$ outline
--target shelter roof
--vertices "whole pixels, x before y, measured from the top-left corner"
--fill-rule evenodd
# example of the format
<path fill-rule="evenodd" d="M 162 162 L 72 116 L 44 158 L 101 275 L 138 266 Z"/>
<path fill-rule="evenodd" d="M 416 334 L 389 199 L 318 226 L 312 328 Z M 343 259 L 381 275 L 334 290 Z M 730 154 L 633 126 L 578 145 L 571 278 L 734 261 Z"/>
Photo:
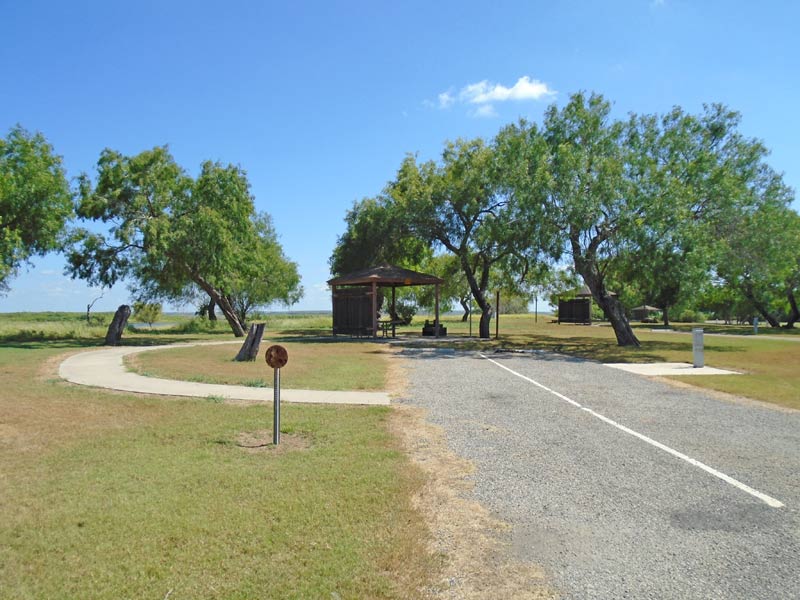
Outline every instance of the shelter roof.
<path fill-rule="evenodd" d="M 588 286 L 584 284 L 579 292 L 574 296 L 581 298 L 589 298 L 593 296 L 593 295 Z M 617 292 L 608 291 L 608 296 L 617 296 Z"/>
<path fill-rule="evenodd" d="M 657 307 L 655 307 L 648 305 L 644 305 L 636 307 L 630 310 L 635 310 L 654 311 L 660 311 L 661 309 Z"/>
<path fill-rule="evenodd" d="M 378 266 L 361 270 L 328 280 L 328 284 L 332 286 L 351 285 L 370 285 L 374 282 L 379 286 L 405 286 L 442 284 L 444 280 L 435 276 L 418 272 L 387 264 L 383 264 Z"/>

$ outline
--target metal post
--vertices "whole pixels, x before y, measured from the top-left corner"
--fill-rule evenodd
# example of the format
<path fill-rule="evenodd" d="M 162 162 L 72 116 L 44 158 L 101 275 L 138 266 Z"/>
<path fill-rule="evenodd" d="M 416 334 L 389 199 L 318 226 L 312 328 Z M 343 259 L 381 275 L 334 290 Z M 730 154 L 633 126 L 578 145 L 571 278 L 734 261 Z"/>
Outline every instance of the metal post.
<path fill-rule="evenodd" d="M 277 446 L 280 442 L 280 369 L 276 368 L 274 371 L 274 394 L 273 429 L 273 444 Z"/>
<path fill-rule="evenodd" d="M 472 335 L 472 331 L 473 313 L 473 299 L 472 294 L 470 294 L 469 301 L 469 336 L 471 339 Z"/>
<path fill-rule="evenodd" d="M 495 339 L 499 339 L 499 325 L 500 309 L 499 311 L 500 303 L 500 293 L 498 290 L 496 293 L 496 301 L 495 305 L 496 317 L 496 332 Z"/>
<path fill-rule="evenodd" d="M 758 334 L 758 329 L 759 321 L 758 317 L 754 317 L 753 320 L 753 328 L 754 334 Z"/>
<path fill-rule="evenodd" d="M 693 350 L 693 368 L 702 368 L 704 365 L 703 328 L 695 328 L 692 330 Z"/>

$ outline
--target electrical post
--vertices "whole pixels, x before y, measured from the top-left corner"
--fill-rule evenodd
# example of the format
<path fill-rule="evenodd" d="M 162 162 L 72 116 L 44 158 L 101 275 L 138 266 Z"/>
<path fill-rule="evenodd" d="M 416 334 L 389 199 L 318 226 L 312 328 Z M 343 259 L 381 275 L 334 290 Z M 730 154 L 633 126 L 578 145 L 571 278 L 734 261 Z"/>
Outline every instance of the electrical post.
<path fill-rule="evenodd" d="M 693 368 L 700 368 L 704 367 L 704 343 L 703 336 L 705 331 L 701 328 L 695 328 L 692 330 L 693 346 Z"/>
<path fill-rule="evenodd" d="M 499 339 L 499 328 L 500 306 L 500 292 L 499 289 L 496 293 L 496 303 L 495 307 L 496 313 L 496 325 L 495 340 Z"/>
<path fill-rule="evenodd" d="M 470 292 L 469 301 L 469 336 L 471 339 L 472 335 L 472 329 L 473 307 L 473 298 L 471 293 Z"/>

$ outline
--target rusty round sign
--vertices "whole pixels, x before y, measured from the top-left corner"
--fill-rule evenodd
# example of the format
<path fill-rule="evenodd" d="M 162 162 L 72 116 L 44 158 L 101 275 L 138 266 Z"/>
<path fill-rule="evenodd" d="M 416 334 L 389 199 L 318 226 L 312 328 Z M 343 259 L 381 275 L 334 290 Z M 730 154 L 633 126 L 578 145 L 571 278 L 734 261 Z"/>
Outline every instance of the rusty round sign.
<path fill-rule="evenodd" d="M 279 369 L 285 366 L 288 361 L 288 353 L 284 346 L 277 345 L 272 345 L 266 350 L 265 359 L 269 366 L 275 369 Z"/>

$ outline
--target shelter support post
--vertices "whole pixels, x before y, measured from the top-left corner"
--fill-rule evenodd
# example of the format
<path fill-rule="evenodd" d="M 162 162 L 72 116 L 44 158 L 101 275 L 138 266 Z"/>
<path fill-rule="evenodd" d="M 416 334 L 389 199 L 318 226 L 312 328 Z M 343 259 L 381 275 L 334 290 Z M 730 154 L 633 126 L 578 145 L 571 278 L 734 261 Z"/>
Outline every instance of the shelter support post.
<path fill-rule="evenodd" d="M 435 338 L 439 338 L 439 326 L 440 328 L 439 319 L 439 309 L 440 287 L 438 283 L 435 286 L 435 320 L 434 324 L 435 328 Z"/>
<path fill-rule="evenodd" d="M 336 304 L 335 300 L 336 292 L 336 286 L 332 284 L 331 288 L 332 298 L 332 313 L 335 322 L 336 309 Z M 332 325 L 332 333 L 333 337 L 336 337 L 336 323 L 334 322 Z"/>
<path fill-rule="evenodd" d="M 397 313 L 396 310 L 396 286 L 392 284 L 392 300 L 390 317 L 392 322 L 392 338 L 396 338 L 396 317 Z"/>
<path fill-rule="evenodd" d="M 372 322 L 373 338 L 377 338 L 378 321 L 378 317 L 377 310 L 378 312 L 377 301 L 377 285 L 374 280 L 372 283 L 372 298 L 371 302 L 372 310 Z"/>

